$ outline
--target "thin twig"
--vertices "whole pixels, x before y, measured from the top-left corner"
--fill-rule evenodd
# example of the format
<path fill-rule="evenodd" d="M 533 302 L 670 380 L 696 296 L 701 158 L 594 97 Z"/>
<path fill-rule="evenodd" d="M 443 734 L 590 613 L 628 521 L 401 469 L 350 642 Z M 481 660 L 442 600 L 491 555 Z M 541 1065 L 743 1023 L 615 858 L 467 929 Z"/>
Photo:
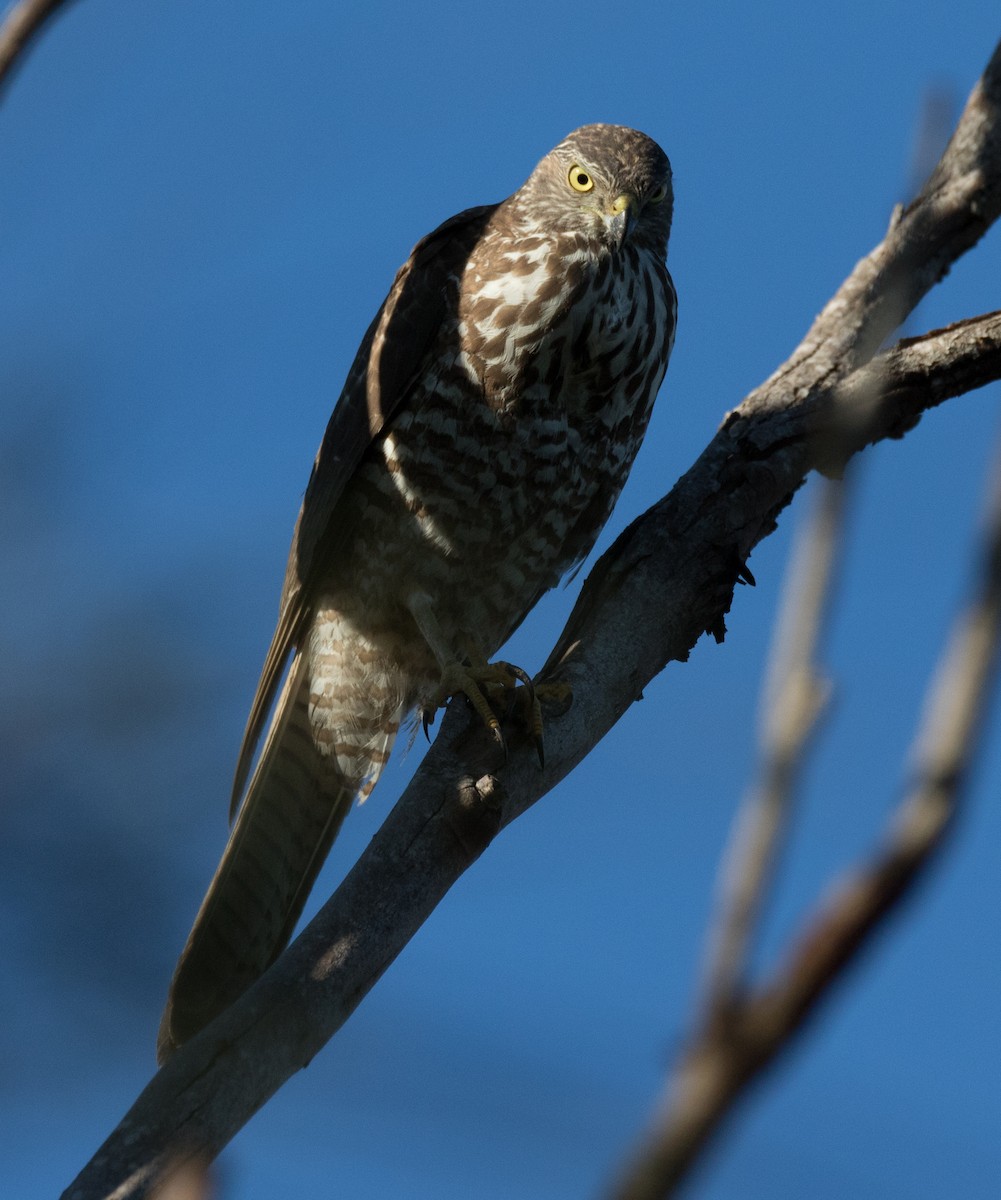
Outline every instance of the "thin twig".
<path fill-rule="evenodd" d="M 9 9 L 0 26 L 0 95 L 4 84 L 19 58 L 23 56 L 29 43 L 37 36 L 43 26 L 56 11 L 66 5 L 70 0 L 22 0 Z"/>
<path fill-rule="evenodd" d="M 718 913 L 712 924 L 705 973 L 705 996 L 699 1007 L 704 1014 L 704 1023 L 712 1027 L 727 1020 L 741 999 L 755 930 L 781 844 L 791 816 L 798 778 L 804 765 L 806 748 L 829 698 L 830 688 L 818 671 L 817 653 L 832 595 L 846 503 L 847 477 L 823 481 L 813 514 L 799 534 L 785 584 L 783 605 L 776 626 L 764 694 L 758 779 L 740 808 L 722 864 Z"/>
<path fill-rule="evenodd" d="M 670 1079 L 663 1107 L 646 1141 L 613 1194 L 616 1200 L 659 1200 L 672 1195 L 746 1087 L 774 1060 L 900 900 L 917 883 L 955 818 L 988 707 L 1001 637 L 1001 453 L 993 474 L 979 578 L 967 611 L 958 618 L 929 693 L 925 717 L 915 744 L 914 783 L 890 822 L 880 849 L 840 885 L 832 897 L 820 904 L 774 977 L 731 1006 L 726 1023 L 704 1024 Z"/>

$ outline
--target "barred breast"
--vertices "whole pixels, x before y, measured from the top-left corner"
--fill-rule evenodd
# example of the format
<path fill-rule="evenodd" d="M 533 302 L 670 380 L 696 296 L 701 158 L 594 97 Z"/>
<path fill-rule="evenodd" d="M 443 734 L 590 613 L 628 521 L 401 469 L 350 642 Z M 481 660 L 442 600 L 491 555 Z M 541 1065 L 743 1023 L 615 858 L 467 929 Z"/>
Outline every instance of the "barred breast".
<path fill-rule="evenodd" d="M 489 236 L 475 250 L 458 285 L 457 322 L 428 355 L 429 368 L 417 382 L 410 403 L 397 415 L 358 473 L 345 502 L 353 527 L 350 544 L 329 584 L 329 607 L 351 610 L 407 674 L 405 703 L 437 681 L 437 666 L 406 610 L 407 595 L 418 589 L 433 599 L 442 625 L 459 649 L 471 640 L 488 657 L 494 655 L 535 601 L 589 550 L 620 491 L 643 436 L 673 341 L 674 295 L 665 267 L 652 253 L 627 245 L 620 255 L 594 258 L 572 239 L 554 249 L 552 239 L 522 238 L 516 255 L 505 249 L 506 272 L 489 270 L 492 249 Z"/>

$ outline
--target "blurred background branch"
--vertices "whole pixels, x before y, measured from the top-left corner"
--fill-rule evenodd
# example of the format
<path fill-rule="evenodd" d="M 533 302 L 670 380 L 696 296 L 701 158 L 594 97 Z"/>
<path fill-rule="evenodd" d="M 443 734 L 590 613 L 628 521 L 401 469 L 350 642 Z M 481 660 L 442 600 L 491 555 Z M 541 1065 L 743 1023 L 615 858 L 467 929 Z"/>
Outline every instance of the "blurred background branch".
<path fill-rule="evenodd" d="M 25 54 L 29 45 L 38 35 L 48 20 L 59 10 L 67 6 L 72 0 L 20 0 L 9 7 L 0 22 L 0 97 L 7 81 L 18 62 Z"/>
<path fill-rule="evenodd" d="M 900 902 L 916 886 L 955 818 L 986 717 L 996 672 L 1001 614 L 1001 452 L 992 476 L 977 578 L 966 610 L 958 617 L 927 696 L 925 717 L 915 741 L 912 784 L 889 824 L 880 849 L 837 884 L 817 906 L 772 977 L 750 988 L 743 984 L 748 948 L 774 858 L 774 846 L 789 812 L 791 782 L 801 769 L 806 740 L 819 706 L 812 656 L 826 599 L 816 593 L 828 590 L 840 502 L 829 488 L 804 536 L 819 560 L 816 579 L 804 579 L 805 557 L 790 570 L 789 602 L 798 613 L 779 622 L 773 671 L 782 681 L 766 707 L 761 783 L 750 795 L 735 823 L 734 847 L 726 861 L 724 887 L 726 901 L 709 940 L 710 988 L 697 1016 L 687 1049 L 671 1072 L 663 1105 L 650 1133 L 613 1194 L 617 1200 L 656 1200 L 673 1194 L 745 1089 L 778 1056 Z M 782 641 L 792 629 L 791 645 Z"/>
<path fill-rule="evenodd" d="M 992 372 L 1001 347 L 999 314 L 994 313 L 913 339 L 906 339 L 847 377 L 817 437 L 836 477 L 821 480 L 812 513 L 799 532 L 789 567 L 762 698 L 758 777 L 736 814 L 719 869 L 719 901 L 706 938 L 705 984 L 685 1050 L 671 1070 L 657 1118 L 614 1192 L 615 1200 L 655 1200 L 675 1194 L 745 1089 L 793 1042 L 797 1030 L 900 900 L 913 889 L 953 818 L 988 705 L 996 665 L 1001 607 L 1001 446 L 996 454 L 974 597 L 956 625 L 934 685 L 929 685 L 926 717 L 916 741 L 916 782 L 892 819 L 881 850 L 834 889 L 834 898 L 820 904 L 770 980 L 752 984 L 751 962 L 776 867 L 792 817 L 809 746 L 832 691 L 818 664 L 818 650 L 832 606 L 837 563 L 843 543 L 846 494 L 855 471 L 843 472 L 850 457 L 907 393 L 929 395 L 928 365 L 959 384 L 968 370 Z M 926 95 L 914 145 L 908 192 L 918 193 L 947 144 L 953 102 L 940 88 Z M 901 410 L 900 434 L 912 426 Z"/>
<path fill-rule="evenodd" d="M 786 585 L 783 605 L 776 624 L 762 707 L 758 781 L 741 806 L 721 868 L 720 899 L 707 953 L 706 986 L 702 1007 L 706 1028 L 725 1027 L 742 1000 L 755 931 L 789 821 L 810 738 L 830 698 L 830 686 L 817 667 L 818 646 L 832 600 L 838 553 L 841 546 L 848 476 L 821 482 L 812 517 L 799 534 Z"/>

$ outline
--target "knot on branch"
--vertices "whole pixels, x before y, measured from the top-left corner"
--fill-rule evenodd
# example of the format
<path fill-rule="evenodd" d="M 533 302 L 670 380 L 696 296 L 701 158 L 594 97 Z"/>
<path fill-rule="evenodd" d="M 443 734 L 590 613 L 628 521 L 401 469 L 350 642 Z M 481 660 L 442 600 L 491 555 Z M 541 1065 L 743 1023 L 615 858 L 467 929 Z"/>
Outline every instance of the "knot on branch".
<path fill-rule="evenodd" d="M 487 847 L 500 830 L 502 813 L 506 795 L 505 790 L 496 775 L 486 774 L 476 779 L 466 777 L 460 781 L 458 787 L 441 814 L 449 829 L 470 860 L 477 858 Z"/>

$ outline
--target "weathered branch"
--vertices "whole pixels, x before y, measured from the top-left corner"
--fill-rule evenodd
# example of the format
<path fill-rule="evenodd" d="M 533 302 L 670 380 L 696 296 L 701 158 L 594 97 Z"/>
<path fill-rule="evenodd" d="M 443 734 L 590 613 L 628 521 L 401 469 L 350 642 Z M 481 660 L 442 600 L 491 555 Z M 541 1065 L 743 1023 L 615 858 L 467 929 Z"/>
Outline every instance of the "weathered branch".
<path fill-rule="evenodd" d="M 541 771 L 532 748 L 513 745 L 508 763 L 497 763 L 493 747 L 455 705 L 414 780 L 336 894 L 268 973 L 220 1018 L 180 1050 L 155 1078 L 66 1195 L 71 1200 L 144 1196 L 181 1153 L 214 1155 L 292 1073 L 306 1064 L 338 1029 L 451 886 L 501 829 L 549 790 L 590 751 L 668 661 L 683 660 L 705 629 L 721 636 L 737 575 L 752 548 L 773 529 L 777 514 L 813 468 L 833 466 L 818 447 L 817 431 L 852 399 L 852 372 L 892 330 L 907 304 L 913 304 L 987 228 L 1001 209 L 1001 48 L 977 89 L 931 182 L 829 305 L 792 361 L 733 412 L 698 461 L 669 494 L 625 532 L 593 570 L 545 673 L 572 684 L 575 701 L 566 713 L 547 722 L 547 766 Z M 1001 317 L 997 315 L 898 347 L 877 364 L 894 399 L 869 412 L 841 456 L 913 424 L 921 411 L 970 386 L 972 358 L 992 360 L 981 381 L 1001 377 Z M 966 330 L 974 328 L 981 347 L 970 352 Z"/>
<path fill-rule="evenodd" d="M 614 1194 L 617 1200 L 660 1200 L 671 1195 L 749 1083 L 764 1070 L 806 1020 L 843 971 L 928 866 L 954 820 L 990 698 L 1001 637 L 1001 455 L 996 463 L 981 569 L 969 610 L 959 619 L 941 663 L 915 749 L 915 778 L 911 790 L 893 817 L 881 848 L 869 863 L 857 869 L 811 917 L 787 959 L 768 982 L 755 989 L 732 994 L 725 1013 L 719 1006 L 705 1011 L 689 1047 L 669 1081 L 665 1104 L 646 1140 Z"/>
<path fill-rule="evenodd" d="M 19 59 L 23 56 L 29 43 L 37 36 L 43 26 L 56 11 L 64 6 L 69 0 L 19 0 L 7 13 L 0 27 L 0 90 Z"/>

